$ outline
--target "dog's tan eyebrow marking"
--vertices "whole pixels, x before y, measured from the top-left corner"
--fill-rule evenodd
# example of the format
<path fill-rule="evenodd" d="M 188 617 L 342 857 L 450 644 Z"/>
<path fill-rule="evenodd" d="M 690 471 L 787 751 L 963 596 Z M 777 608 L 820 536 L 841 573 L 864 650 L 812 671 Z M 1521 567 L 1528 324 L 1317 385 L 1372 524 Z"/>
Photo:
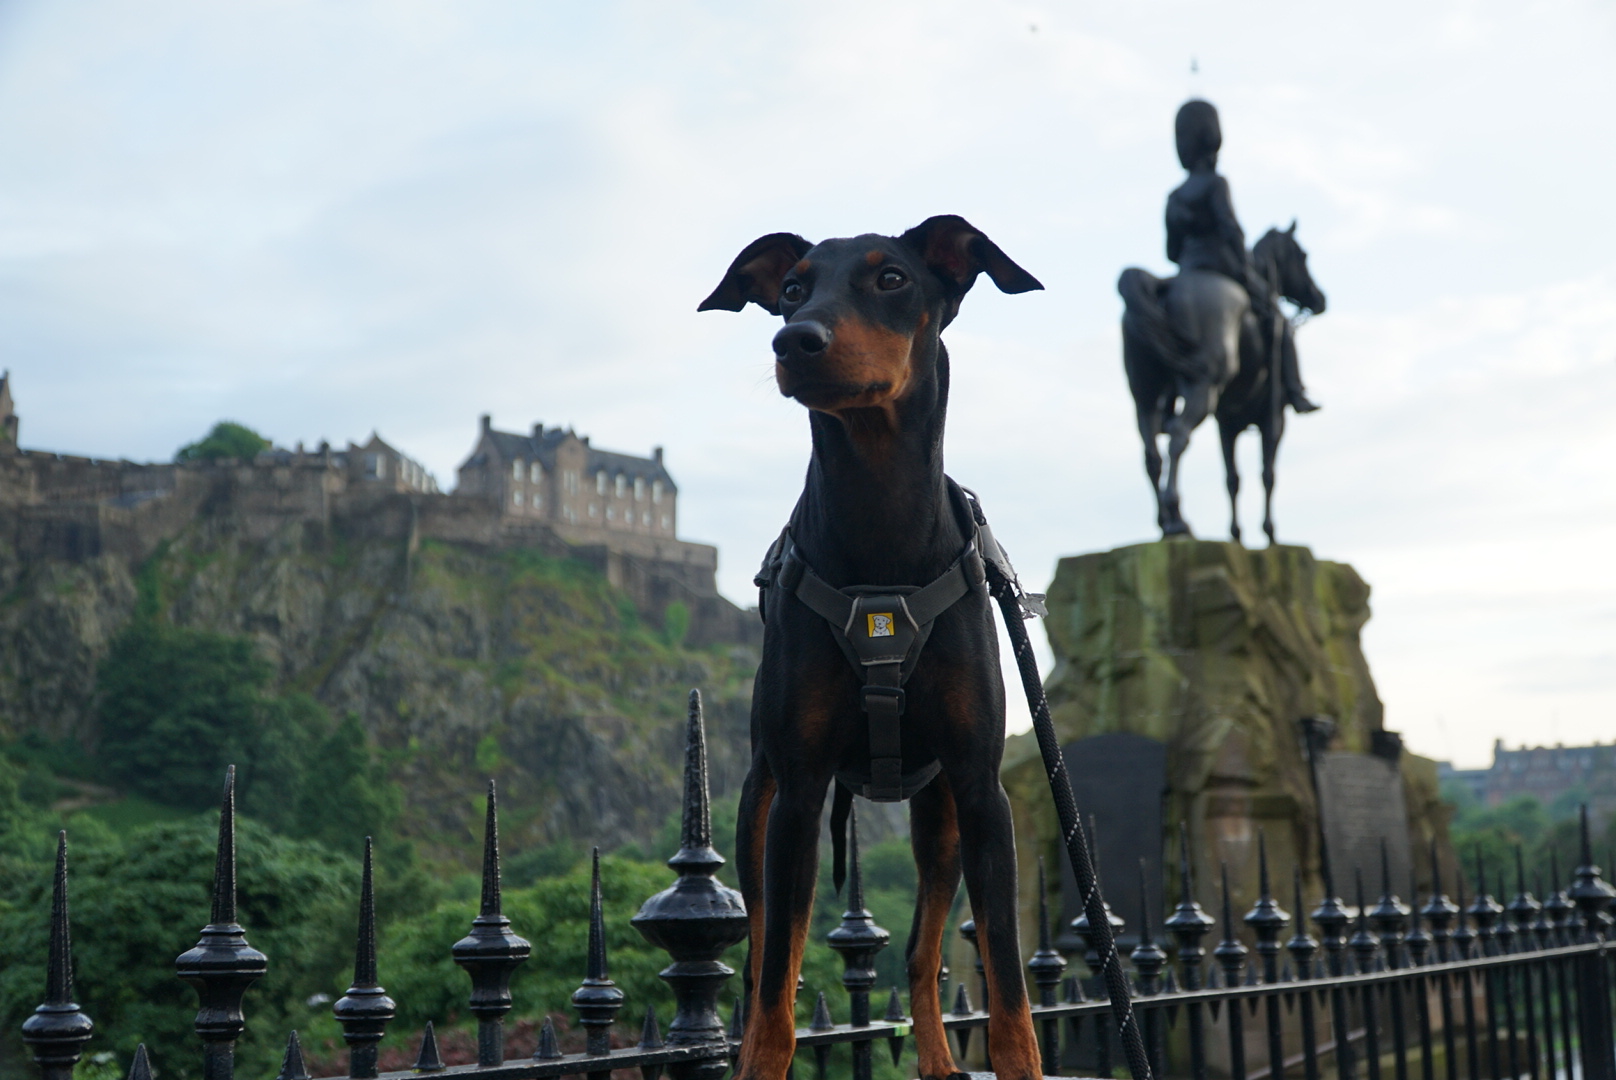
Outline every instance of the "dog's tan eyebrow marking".
<path fill-rule="evenodd" d="M 877 248 L 868 252 L 865 257 L 866 263 L 873 268 L 885 260 L 885 254 Z"/>
<path fill-rule="evenodd" d="M 809 270 L 811 265 L 810 260 L 805 258 L 796 263 L 792 268 L 792 272 L 800 274 L 805 273 Z"/>

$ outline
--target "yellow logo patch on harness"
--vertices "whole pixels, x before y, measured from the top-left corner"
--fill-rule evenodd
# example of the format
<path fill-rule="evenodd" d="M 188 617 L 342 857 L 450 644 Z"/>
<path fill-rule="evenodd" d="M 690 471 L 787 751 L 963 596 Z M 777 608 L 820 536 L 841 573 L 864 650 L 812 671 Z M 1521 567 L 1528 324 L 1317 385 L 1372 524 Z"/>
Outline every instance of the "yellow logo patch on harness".
<path fill-rule="evenodd" d="M 867 615 L 868 625 L 868 636 L 872 638 L 895 636 L 894 619 L 894 613 L 872 613 Z"/>

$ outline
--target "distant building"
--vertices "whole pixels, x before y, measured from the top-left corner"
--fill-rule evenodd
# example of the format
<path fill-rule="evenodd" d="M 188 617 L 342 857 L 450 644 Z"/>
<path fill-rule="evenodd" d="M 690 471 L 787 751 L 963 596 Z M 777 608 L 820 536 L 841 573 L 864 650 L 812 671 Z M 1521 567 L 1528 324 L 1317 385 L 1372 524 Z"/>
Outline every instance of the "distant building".
<path fill-rule="evenodd" d="M 345 451 L 333 451 L 323 443 L 316 453 L 329 457 L 333 466 L 345 472 L 350 482 L 377 490 L 404 493 L 437 494 L 439 490 L 436 479 L 425 467 L 386 442 L 374 431 L 369 441 L 363 445 L 350 442 Z M 254 464 L 285 466 L 299 464 L 310 456 L 300 442 L 295 450 L 273 448 L 257 454 Z"/>
<path fill-rule="evenodd" d="M 1481 803 L 1496 807 L 1522 796 L 1531 796 L 1547 806 L 1571 792 L 1588 801 L 1591 812 L 1600 818 L 1616 812 L 1616 745 L 1564 746 L 1506 749 L 1502 740 L 1496 740 L 1491 768 L 1476 770 L 1457 770 L 1444 763 L 1439 767 L 1440 778 L 1466 784 Z"/>
<path fill-rule="evenodd" d="M 677 534 L 677 488 L 663 464 L 662 447 L 654 448 L 649 458 L 598 449 L 570 429 L 549 428 L 537 423 L 527 435 L 494 430 L 489 415 L 482 415 L 476 445 L 459 470 L 455 495 L 479 495 L 497 500 L 507 518 L 566 526 L 569 539 L 580 540 L 595 532 L 603 542 L 626 533 L 673 540 Z"/>
<path fill-rule="evenodd" d="M 717 548 L 677 539 L 677 488 L 664 466 L 661 447 L 644 457 L 600 450 L 572 431 L 535 426 L 529 436 L 493 431 L 488 415 L 482 416 L 476 446 L 460 468 L 455 493 L 443 494 L 425 467 L 373 433 L 367 442 L 337 450 L 322 442 L 317 449 L 271 447 L 252 458 L 150 463 L 101 459 L 21 448 L 9 374 L 0 374 L 0 547 L 23 559 L 84 560 L 114 555 L 138 564 L 201 517 L 227 518 L 245 541 L 264 542 L 294 522 L 398 540 L 411 550 L 420 539 L 496 548 L 526 547 L 588 563 L 629 596 L 651 625 L 660 625 L 673 605 L 681 605 L 690 643 L 752 642 L 760 638 L 760 621 L 717 594 Z"/>

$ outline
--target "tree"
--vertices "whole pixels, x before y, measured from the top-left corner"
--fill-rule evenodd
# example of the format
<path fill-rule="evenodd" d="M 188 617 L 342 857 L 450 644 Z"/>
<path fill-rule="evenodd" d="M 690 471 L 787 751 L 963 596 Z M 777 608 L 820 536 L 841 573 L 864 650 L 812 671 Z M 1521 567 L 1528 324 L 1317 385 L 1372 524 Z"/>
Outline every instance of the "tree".
<path fill-rule="evenodd" d="M 97 671 L 101 733 L 98 755 L 109 777 L 127 789 L 167 805 L 202 810 L 217 801 L 219 779 L 227 765 L 248 763 L 259 739 L 263 689 L 270 675 L 268 665 L 255 655 L 250 641 L 167 624 L 159 619 L 136 619 L 117 638 Z"/>
<path fill-rule="evenodd" d="M 204 438 L 181 448 L 176 455 L 176 462 L 210 461 L 226 458 L 250 459 L 271 446 L 270 441 L 246 426 L 232 421 L 219 421 Z"/>

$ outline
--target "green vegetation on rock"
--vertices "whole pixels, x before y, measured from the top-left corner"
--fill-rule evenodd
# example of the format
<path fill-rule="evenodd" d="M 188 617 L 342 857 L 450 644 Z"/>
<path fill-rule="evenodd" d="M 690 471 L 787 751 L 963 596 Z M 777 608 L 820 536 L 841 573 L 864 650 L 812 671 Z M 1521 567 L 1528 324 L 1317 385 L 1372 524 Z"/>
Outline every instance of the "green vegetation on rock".
<path fill-rule="evenodd" d="M 183 447 L 177 452 L 175 458 L 176 462 L 211 461 L 228 458 L 245 460 L 253 458 L 260 452 L 270 448 L 271 442 L 247 426 L 231 421 L 219 421 L 204 438 Z"/>

